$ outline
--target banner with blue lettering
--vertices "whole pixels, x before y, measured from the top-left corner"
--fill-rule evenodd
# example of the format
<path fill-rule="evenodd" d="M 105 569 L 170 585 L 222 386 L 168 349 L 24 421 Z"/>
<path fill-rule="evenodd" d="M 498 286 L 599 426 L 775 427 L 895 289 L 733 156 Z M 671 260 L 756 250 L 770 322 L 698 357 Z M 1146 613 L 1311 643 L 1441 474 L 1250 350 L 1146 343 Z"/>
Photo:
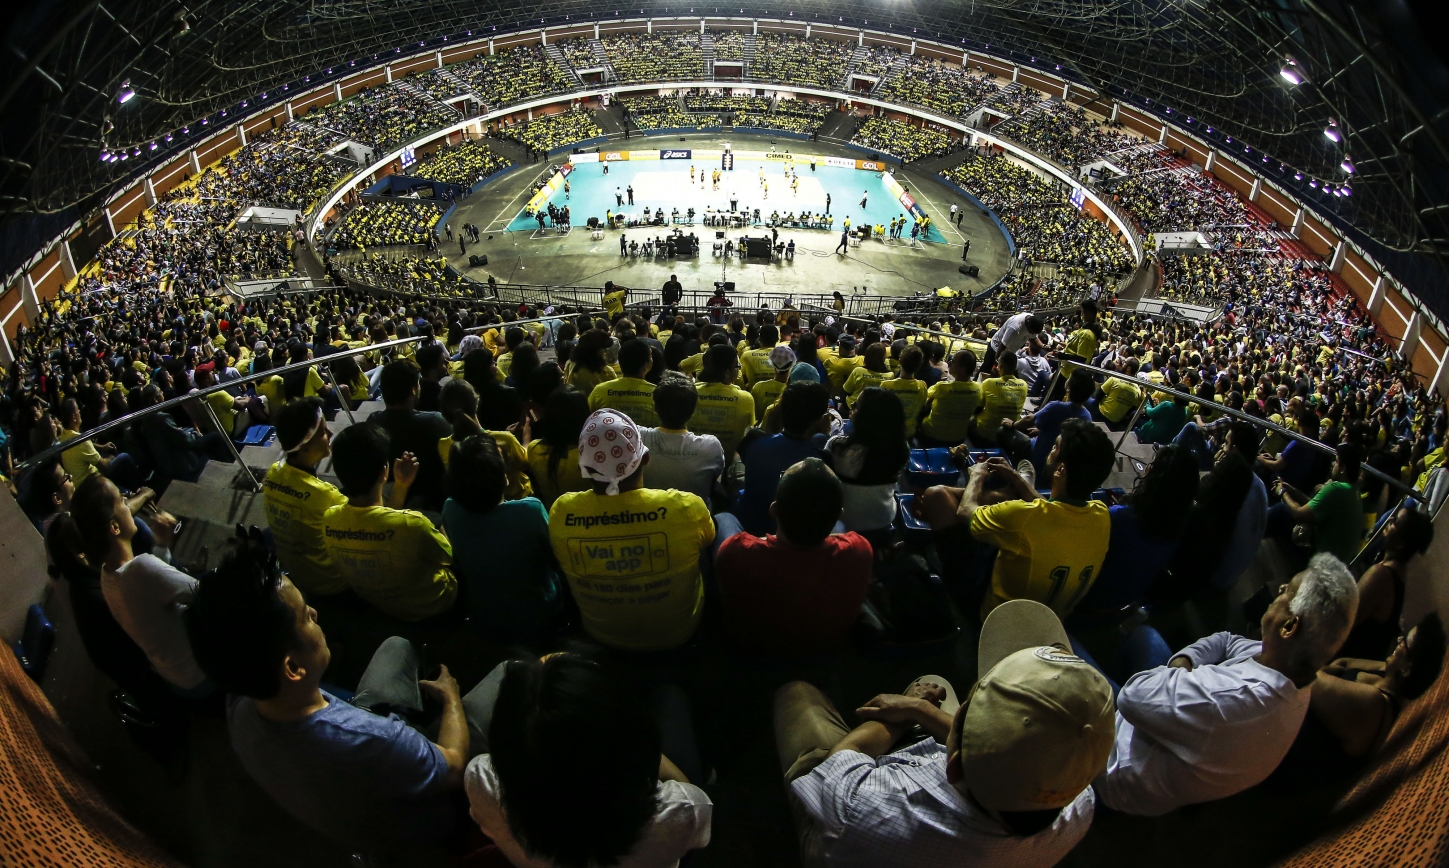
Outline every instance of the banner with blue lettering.
<path fill-rule="evenodd" d="M 659 153 L 659 160 L 691 159 L 692 150 L 688 149 L 661 149 Z"/>

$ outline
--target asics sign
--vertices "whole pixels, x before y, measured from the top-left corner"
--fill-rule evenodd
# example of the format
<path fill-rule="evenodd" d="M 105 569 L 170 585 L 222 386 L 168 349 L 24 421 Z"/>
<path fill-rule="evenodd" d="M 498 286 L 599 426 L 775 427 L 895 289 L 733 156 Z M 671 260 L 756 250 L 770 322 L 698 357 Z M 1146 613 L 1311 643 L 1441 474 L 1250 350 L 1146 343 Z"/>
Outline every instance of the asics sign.
<path fill-rule="evenodd" d="M 661 150 L 659 159 L 663 160 L 686 159 L 691 159 L 692 150 L 687 149 L 676 149 L 672 150 Z"/>

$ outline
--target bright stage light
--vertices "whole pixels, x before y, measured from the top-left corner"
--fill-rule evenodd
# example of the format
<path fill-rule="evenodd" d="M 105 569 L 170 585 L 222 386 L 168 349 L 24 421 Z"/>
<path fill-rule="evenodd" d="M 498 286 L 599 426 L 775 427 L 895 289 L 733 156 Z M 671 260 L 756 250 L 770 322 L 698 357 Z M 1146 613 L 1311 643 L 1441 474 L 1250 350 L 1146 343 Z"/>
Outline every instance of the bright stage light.
<path fill-rule="evenodd" d="M 1323 133 L 1326 138 L 1335 143 L 1342 142 L 1342 136 L 1335 120 L 1330 119 L 1327 126 L 1324 128 Z"/>
<path fill-rule="evenodd" d="M 121 85 L 117 93 L 117 101 L 121 104 L 125 104 L 135 97 L 136 93 L 129 80 L 124 80 Z"/>

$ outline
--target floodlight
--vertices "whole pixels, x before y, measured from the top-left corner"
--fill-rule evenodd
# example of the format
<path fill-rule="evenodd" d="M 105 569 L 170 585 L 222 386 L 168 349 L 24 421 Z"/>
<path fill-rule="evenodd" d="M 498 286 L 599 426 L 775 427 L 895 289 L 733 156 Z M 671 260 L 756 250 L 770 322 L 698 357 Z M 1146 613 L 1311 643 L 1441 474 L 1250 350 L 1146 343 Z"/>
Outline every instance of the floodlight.
<path fill-rule="evenodd" d="M 1342 136 L 1335 120 L 1330 119 L 1327 126 L 1324 128 L 1323 133 L 1326 138 L 1335 143 L 1342 142 Z"/>
<path fill-rule="evenodd" d="M 1280 70 L 1280 77 L 1293 86 L 1298 86 L 1307 80 L 1306 76 L 1296 60 L 1290 56 L 1285 59 L 1285 63 Z"/>
<path fill-rule="evenodd" d="M 1354 165 L 1349 157 L 1345 156 L 1340 165 L 1341 170 L 1348 174 L 1353 174 L 1356 170 Z"/>
<path fill-rule="evenodd" d="M 123 80 L 117 93 L 117 101 L 121 104 L 125 104 L 135 97 L 136 93 L 129 80 Z"/>

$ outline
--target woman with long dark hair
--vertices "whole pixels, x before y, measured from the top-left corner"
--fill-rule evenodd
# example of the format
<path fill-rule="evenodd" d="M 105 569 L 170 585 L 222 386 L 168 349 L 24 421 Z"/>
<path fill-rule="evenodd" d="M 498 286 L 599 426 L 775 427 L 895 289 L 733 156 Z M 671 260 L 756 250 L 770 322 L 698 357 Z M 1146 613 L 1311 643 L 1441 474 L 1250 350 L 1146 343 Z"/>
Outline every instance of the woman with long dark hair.
<path fill-rule="evenodd" d="M 533 426 L 534 440 L 528 444 L 528 462 L 534 491 L 547 508 L 564 492 L 592 490 L 592 481 L 581 472 L 578 457 L 578 438 L 590 413 L 586 394 L 566 387 L 553 391 L 546 400 L 542 415 Z"/>
<path fill-rule="evenodd" d="M 618 372 L 607 363 L 606 354 L 612 346 L 612 337 L 605 331 L 591 330 L 581 335 L 572 352 L 569 361 L 564 370 L 566 382 L 587 396 L 596 385 L 618 378 Z"/>
<path fill-rule="evenodd" d="M 904 409 L 898 397 L 883 388 L 871 387 L 861 391 L 851 413 L 852 432 L 831 438 L 824 447 L 833 467 L 844 486 L 844 511 L 841 519 L 848 531 L 887 531 L 894 521 L 896 509 L 894 493 L 898 478 L 909 458 Z"/>
<path fill-rule="evenodd" d="M 1137 479 L 1133 489 L 1120 503 L 1110 506 L 1111 536 L 1107 555 L 1097 578 L 1076 611 L 1077 615 L 1087 618 L 1119 612 L 1124 607 L 1140 602 L 1176 553 L 1199 487 L 1199 473 L 1196 459 L 1186 448 L 1168 445 L 1161 450 L 1145 474 Z"/>

